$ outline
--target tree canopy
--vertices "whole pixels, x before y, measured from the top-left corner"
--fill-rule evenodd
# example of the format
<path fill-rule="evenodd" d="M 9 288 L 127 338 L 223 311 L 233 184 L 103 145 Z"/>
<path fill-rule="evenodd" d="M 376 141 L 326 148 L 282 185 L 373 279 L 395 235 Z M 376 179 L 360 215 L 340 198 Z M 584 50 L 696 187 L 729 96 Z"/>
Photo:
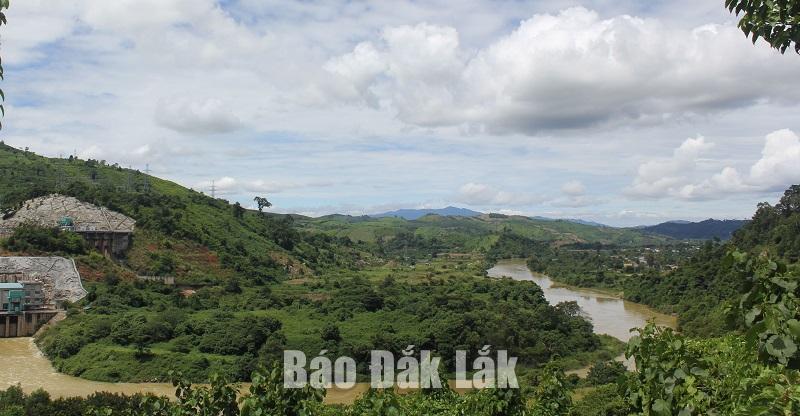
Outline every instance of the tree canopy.
<path fill-rule="evenodd" d="M 738 25 L 743 32 L 755 43 L 759 38 L 763 38 L 774 48 L 783 53 L 791 47 L 800 55 L 800 0 L 726 0 L 726 7 L 738 16 L 742 15 Z"/>

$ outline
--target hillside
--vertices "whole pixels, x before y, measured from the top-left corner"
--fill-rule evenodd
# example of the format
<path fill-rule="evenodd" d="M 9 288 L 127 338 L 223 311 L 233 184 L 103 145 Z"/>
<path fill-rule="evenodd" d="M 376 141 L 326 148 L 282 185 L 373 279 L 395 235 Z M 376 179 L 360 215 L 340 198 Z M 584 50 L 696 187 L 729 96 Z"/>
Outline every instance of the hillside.
<path fill-rule="evenodd" d="M 345 237 L 355 242 L 364 242 L 377 245 L 382 252 L 390 255 L 401 253 L 405 256 L 435 252 L 488 252 L 502 234 L 513 234 L 537 241 L 558 245 L 592 243 L 621 246 L 659 244 L 667 241 L 668 237 L 644 233 L 638 230 L 591 226 L 564 220 L 544 220 L 521 216 L 509 216 L 498 214 L 484 214 L 473 217 L 464 217 L 428 215 L 412 221 L 396 217 L 373 218 L 364 216 L 358 217 L 339 215 L 298 219 L 296 223 L 300 228 L 310 232 L 318 232 L 337 237 Z"/>
<path fill-rule="evenodd" d="M 267 281 L 281 280 L 290 275 L 303 275 L 327 268 L 345 267 L 363 259 L 365 253 L 346 244 L 337 244 L 331 239 L 300 233 L 293 227 L 293 217 L 280 215 L 262 215 L 159 178 L 138 171 L 107 164 L 103 161 L 47 158 L 0 144 L 0 212 L 11 212 L 23 202 L 35 197 L 56 193 L 75 197 L 82 201 L 106 207 L 135 219 L 137 223 L 133 246 L 127 257 L 125 264 L 138 274 L 174 274 L 186 281 L 204 281 L 240 274 L 254 280 Z"/>
<path fill-rule="evenodd" d="M 409 220 L 415 220 L 427 215 L 431 215 L 467 217 L 472 217 L 481 215 L 482 213 L 468 209 L 450 206 L 438 209 L 402 209 L 371 215 L 369 216 L 374 218 L 393 217 L 397 217 Z"/>
<path fill-rule="evenodd" d="M 678 313 L 682 329 L 688 333 L 705 336 L 723 333 L 726 327 L 727 316 L 725 306 L 735 307 L 738 303 L 741 290 L 746 283 L 726 256 L 732 249 L 758 256 L 766 254 L 789 263 L 790 269 L 797 270 L 800 257 L 800 186 L 794 184 L 775 206 L 765 203 L 760 204 L 752 219 L 736 232 L 730 240 L 723 244 L 709 241 L 678 269 L 665 275 L 652 275 L 647 278 L 628 282 L 625 288 L 625 296 L 631 300 L 656 306 L 662 309 Z"/>
<path fill-rule="evenodd" d="M 749 221 L 745 220 L 722 220 L 708 219 L 700 222 L 681 222 L 675 221 L 667 222 L 651 226 L 641 227 L 640 230 L 647 232 L 663 235 L 678 239 L 694 239 L 705 240 L 717 238 L 723 240 L 728 240 L 733 237 L 734 232 L 743 227 Z"/>

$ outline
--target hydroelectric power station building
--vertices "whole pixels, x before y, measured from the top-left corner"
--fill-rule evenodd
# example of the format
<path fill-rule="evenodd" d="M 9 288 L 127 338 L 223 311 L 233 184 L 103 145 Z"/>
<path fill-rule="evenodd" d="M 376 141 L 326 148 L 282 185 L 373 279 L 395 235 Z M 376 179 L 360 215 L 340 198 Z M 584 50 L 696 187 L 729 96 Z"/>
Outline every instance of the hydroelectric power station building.
<path fill-rule="evenodd" d="M 39 328 L 61 312 L 65 302 L 76 302 L 84 297 L 87 293 L 82 285 L 80 275 L 73 260 L 61 257 L 0 257 L 0 338 L 33 336 Z"/>
<path fill-rule="evenodd" d="M 114 256 L 124 253 L 130 245 L 135 224 L 135 220 L 120 213 L 67 196 L 56 194 L 37 198 L 24 202 L 21 208 L 4 219 L 0 219 L 0 237 L 11 235 L 17 227 L 26 224 L 34 224 L 45 227 L 59 228 L 74 232 L 80 235 L 93 247 L 107 256 Z"/>

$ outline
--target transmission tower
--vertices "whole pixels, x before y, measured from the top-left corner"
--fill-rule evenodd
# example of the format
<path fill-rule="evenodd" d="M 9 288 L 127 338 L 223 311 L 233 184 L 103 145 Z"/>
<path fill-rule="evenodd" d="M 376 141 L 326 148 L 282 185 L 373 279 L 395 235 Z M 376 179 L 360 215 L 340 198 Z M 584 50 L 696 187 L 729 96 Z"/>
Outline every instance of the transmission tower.
<path fill-rule="evenodd" d="M 151 171 L 149 167 L 149 164 L 146 164 L 145 172 L 144 185 L 144 191 L 149 193 L 150 189 L 150 181 L 149 177 Z"/>
<path fill-rule="evenodd" d="M 210 189 L 212 198 L 215 198 L 216 193 L 216 189 L 215 182 L 213 179 L 211 183 L 211 187 Z"/>

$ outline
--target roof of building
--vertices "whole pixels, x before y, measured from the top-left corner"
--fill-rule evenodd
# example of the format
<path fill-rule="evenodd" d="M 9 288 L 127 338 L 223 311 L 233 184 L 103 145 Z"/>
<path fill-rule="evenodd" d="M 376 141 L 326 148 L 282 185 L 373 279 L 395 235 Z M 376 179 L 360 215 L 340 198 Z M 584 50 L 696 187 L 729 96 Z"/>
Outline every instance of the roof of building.
<path fill-rule="evenodd" d="M 54 303 L 65 300 L 75 302 L 83 298 L 87 293 L 81 283 L 81 278 L 73 260 L 60 257 L 0 257 L 0 273 L 22 273 L 21 282 L 38 282 L 42 284 L 46 303 Z"/>
<path fill-rule="evenodd" d="M 7 289 L 5 290 L 12 289 L 23 289 L 23 285 L 19 283 L 0 283 L 0 289 Z"/>
<path fill-rule="evenodd" d="M 71 224 L 76 232 L 89 232 L 93 231 L 106 232 L 133 232 L 135 220 L 120 213 L 115 212 L 103 207 L 84 202 L 72 197 L 55 194 L 28 200 L 13 216 L 6 220 L 0 220 L 0 229 L 12 229 L 24 223 L 33 223 L 49 227 L 55 227 L 65 224 Z"/>

